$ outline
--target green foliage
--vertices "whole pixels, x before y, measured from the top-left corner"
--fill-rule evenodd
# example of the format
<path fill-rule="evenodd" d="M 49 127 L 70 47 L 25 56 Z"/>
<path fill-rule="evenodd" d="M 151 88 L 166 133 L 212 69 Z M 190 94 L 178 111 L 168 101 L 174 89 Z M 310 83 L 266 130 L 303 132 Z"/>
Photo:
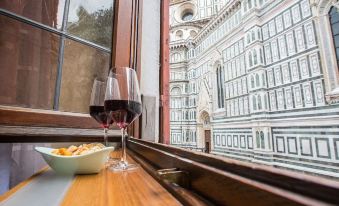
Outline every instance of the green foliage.
<path fill-rule="evenodd" d="M 113 20 L 113 8 L 111 7 L 108 9 L 101 9 L 91 14 L 87 11 L 84 7 L 80 6 L 77 11 L 77 15 L 79 20 L 76 22 L 68 22 L 67 29 L 69 33 L 97 44 L 111 49 L 112 28 Z"/>

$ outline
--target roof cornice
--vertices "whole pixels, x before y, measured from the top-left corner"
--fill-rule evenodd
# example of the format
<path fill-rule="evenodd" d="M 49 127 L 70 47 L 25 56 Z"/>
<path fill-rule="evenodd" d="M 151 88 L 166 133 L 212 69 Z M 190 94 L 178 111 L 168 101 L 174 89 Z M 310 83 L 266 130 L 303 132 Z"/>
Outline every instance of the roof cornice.
<path fill-rule="evenodd" d="M 170 30 L 175 29 L 181 27 L 188 26 L 199 27 L 197 28 L 201 29 L 209 22 L 211 18 L 204 18 L 206 19 L 202 19 L 193 21 L 185 22 L 178 24 L 170 25 Z"/>
<path fill-rule="evenodd" d="M 235 14 L 233 13 L 239 9 L 241 4 L 241 0 L 232 0 L 234 1 L 229 1 L 217 15 L 213 16 L 213 18 L 205 25 L 203 29 L 199 31 L 197 35 L 193 40 L 193 41 L 195 44 L 199 43 L 202 39 L 208 35 L 210 31 L 214 30 L 217 26 L 224 22 L 229 16 Z"/>

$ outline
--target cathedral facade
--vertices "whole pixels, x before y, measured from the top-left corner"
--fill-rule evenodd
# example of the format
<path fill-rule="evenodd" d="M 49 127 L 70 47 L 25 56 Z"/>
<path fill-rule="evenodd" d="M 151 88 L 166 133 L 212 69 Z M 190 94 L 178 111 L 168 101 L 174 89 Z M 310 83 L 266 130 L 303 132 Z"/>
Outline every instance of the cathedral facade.
<path fill-rule="evenodd" d="M 170 8 L 170 86 L 171 144 L 182 147 L 243 160 L 332 177 L 339 177 L 339 4 L 337 0 L 188 0 L 184 1 L 172 0 Z"/>

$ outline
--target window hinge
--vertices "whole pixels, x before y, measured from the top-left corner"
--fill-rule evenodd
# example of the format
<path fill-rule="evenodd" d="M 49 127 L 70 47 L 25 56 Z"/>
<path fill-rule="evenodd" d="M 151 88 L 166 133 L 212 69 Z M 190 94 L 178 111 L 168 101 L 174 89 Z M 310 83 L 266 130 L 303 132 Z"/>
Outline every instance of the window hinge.
<path fill-rule="evenodd" d="M 175 168 L 172 168 L 168 169 L 163 169 L 157 170 L 157 173 L 161 180 L 170 182 L 180 186 L 184 188 L 189 188 L 189 176 L 188 172 L 179 170 L 180 169 Z"/>

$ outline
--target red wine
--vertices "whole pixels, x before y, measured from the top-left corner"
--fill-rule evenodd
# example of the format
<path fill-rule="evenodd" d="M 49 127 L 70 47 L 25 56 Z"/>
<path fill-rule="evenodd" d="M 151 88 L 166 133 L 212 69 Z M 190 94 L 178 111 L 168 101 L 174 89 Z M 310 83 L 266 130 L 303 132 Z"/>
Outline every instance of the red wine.
<path fill-rule="evenodd" d="M 114 122 L 108 117 L 108 116 L 104 109 L 104 106 L 89 106 L 90 114 L 102 127 L 106 128 L 110 127 L 108 126 Z"/>
<path fill-rule="evenodd" d="M 141 113 L 141 103 L 135 101 L 123 100 L 106 100 L 104 104 L 105 104 L 105 111 L 110 114 L 110 116 L 117 124 L 120 128 L 124 128 L 126 127 L 138 117 Z"/>

